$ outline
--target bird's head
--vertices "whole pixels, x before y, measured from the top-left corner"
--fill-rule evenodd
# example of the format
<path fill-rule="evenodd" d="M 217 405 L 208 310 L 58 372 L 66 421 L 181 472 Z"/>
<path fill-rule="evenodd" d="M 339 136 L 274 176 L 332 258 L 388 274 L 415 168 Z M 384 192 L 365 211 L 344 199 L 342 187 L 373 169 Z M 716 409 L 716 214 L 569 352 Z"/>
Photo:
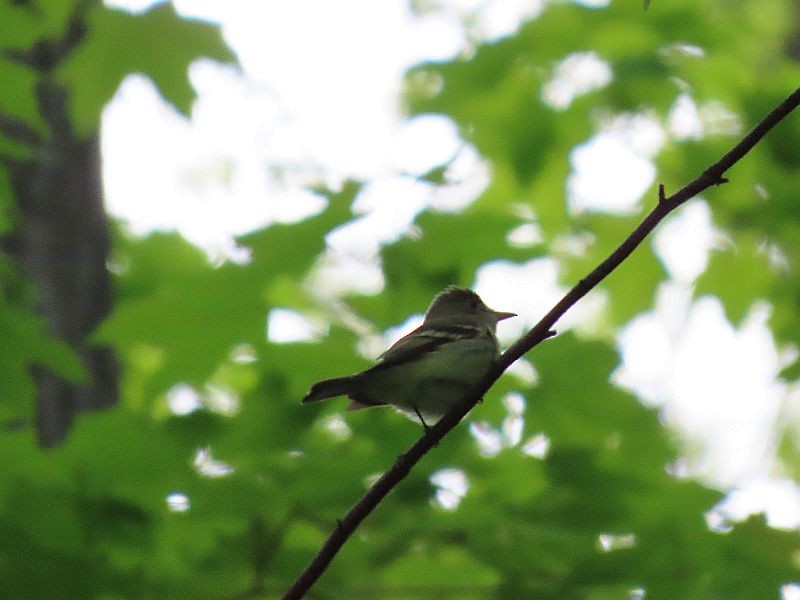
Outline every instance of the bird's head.
<path fill-rule="evenodd" d="M 456 326 L 490 327 L 493 332 L 499 321 L 515 316 L 516 313 L 496 311 L 488 307 L 475 292 L 466 288 L 450 286 L 435 296 L 425 315 L 425 323 L 431 325 L 437 325 L 441 327 Z"/>

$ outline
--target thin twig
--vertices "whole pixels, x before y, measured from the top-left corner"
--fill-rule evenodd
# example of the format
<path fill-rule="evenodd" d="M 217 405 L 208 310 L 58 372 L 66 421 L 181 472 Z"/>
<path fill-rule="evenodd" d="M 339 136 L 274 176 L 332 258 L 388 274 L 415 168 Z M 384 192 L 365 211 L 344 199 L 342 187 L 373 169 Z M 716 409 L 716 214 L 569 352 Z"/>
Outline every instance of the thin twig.
<path fill-rule="evenodd" d="M 712 186 L 727 182 L 722 175 L 760 141 L 764 135 L 800 104 L 800 87 L 774 109 L 732 149 L 695 179 L 671 196 L 665 197 L 660 185 L 659 202 L 622 244 L 565 295 L 532 329 L 505 351 L 476 386 L 435 425 L 427 429 L 424 435 L 392 465 L 337 524 L 335 528 L 312 561 L 298 577 L 284 596 L 284 600 L 300 599 L 321 575 L 338 551 L 361 522 L 378 504 L 410 471 L 413 466 L 453 428 L 457 425 L 512 363 L 554 333 L 550 329 L 567 311 L 625 260 L 664 217 L 691 198 Z"/>

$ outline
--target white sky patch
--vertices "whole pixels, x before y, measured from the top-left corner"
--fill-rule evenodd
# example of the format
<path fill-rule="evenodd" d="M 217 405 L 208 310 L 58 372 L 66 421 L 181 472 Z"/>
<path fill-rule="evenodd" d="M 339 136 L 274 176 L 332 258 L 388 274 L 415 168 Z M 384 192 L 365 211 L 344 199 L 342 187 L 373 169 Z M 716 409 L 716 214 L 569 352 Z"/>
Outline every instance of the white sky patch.
<path fill-rule="evenodd" d="M 656 171 L 652 159 L 667 139 L 665 134 L 655 118 L 646 114 L 618 115 L 601 126 L 601 131 L 588 141 L 574 148 L 570 155 L 572 171 L 567 180 L 568 205 L 573 214 L 588 210 L 595 210 L 622 215 L 634 212 L 642 195 L 654 182 Z"/>
<path fill-rule="evenodd" d="M 202 403 L 200 395 L 194 388 L 184 383 L 180 383 L 169 389 L 166 395 L 167 403 L 172 413 L 176 415 L 187 415 L 202 407 Z"/>
<path fill-rule="evenodd" d="M 568 177 L 567 186 L 569 207 L 571 212 L 576 213 L 588 210 L 598 210 L 615 214 L 627 214 L 634 211 L 638 201 L 653 181 L 655 176 L 655 168 L 650 161 L 632 152 L 629 146 L 614 133 L 602 133 L 573 150 L 570 157 L 574 173 Z"/>
<path fill-rule="evenodd" d="M 408 232 L 417 214 L 424 209 L 433 189 L 432 185 L 409 176 L 394 176 L 374 179 L 362 188 L 353 205 L 353 210 L 361 216 L 330 232 L 326 238 L 328 248 L 311 279 L 320 291 L 335 294 L 356 291 L 367 293 L 377 293 L 384 286 L 379 254 L 381 245 L 395 241 Z"/>
<path fill-rule="evenodd" d="M 435 500 L 438 505 L 446 510 L 455 510 L 458 506 L 461 500 L 466 494 L 469 487 L 469 483 L 466 475 L 462 470 L 454 468 L 445 468 L 433 473 L 430 477 L 430 482 L 436 487 Z"/>
<path fill-rule="evenodd" d="M 211 452 L 210 448 L 202 448 L 196 452 L 193 462 L 193 466 L 198 474 L 204 477 L 211 478 L 221 478 L 232 474 L 234 471 L 233 467 L 222 461 L 215 459 Z"/>
<path fill-rule="evenodd" d="M 685 438 L 703 451 L 687 457 L 690 471 L 717 485 L 732 486 L 760 473 L 771 461 L 775 420 L 786 392 L 784 385 L 777 381 L 779 357 L 766 323 L 768 312 L 765 307 L 755 307 L 740 329 L 734 329 L 725 318 L 720 301 L 708 296 L 689 304 L 689 288 L 672 284 L 661 287 L 655 311 L 638 317 L 623 331 L 619 339 L 623 362 L 613 379 L 654 404 L 663 405 L 667 420 L 681 431 Z"/>
<path fill-rule="evenodd" d="M 273 343 L 291 343 L 309 341 L 318 338 L 323 329 L 304 315 L 294 310 L 283 308 L 273 308 L 269 313 L 267 320 L 267 339 Z"/>
<path fill-rule="evenodd" d="M 345 0 L 333 3 L 314 0 L 241 0 L 226 2 L 178 2 L 178 9 L 221 21 L 226 38 L 234 48 L 248 77 L 275 90 L 297 140 L 310 160 L 336 173 L 367 179 L 386 169 L 386 147 L 400 125 L 398 99 L 405 69 L 422 60 L 445 60 L 458 54 L 464 47 L 462 28 L 454 19 L 450 23 L 440 15 L 417 19 L 404 1 Z"/>
<path fill-rule="evenodd" d="M 539 382 L 539 376 L 531 362 L 522 357 L 513 363 L 506 372 L 513 375 L 521 380 L 526 385 L 533 387 Z"/>
<path fill-rule="evenodd" d="M 659 120 L 652 114 L 645 112 L 644 113 L 624 114 L 613 117 L 605 126 L 606 130 L 619 133 L 635 153 L 650 158 L 655 157 L 664 146 L 667 141 L 667 136 Z"/>
<path fill-rule="evenodd" d="M 742 133 L 743 127 L 741 120 L 738 115 L 731 111 L 722 101 L 716 100 L 709 100 L 700 107 L 700 113 L 703 123 L 705 131 L 708 135 L 719 135 L 736 136 Z"/>
<path fill-rule="evenodd" d="M 114 8 L 124 9 L 134 13 L 142 12 L 154 4 L 158 0 L 104 0 L 104 5 Z"/>
<path fill-rule="evenodd" d="M 521 393 L 511 392 L 504 395 L 502 401 L 504 406 L 509 414 L 518 416 L 524 413 L 526 406 L 525 398 Z"/>
<path fill-rule="evenodd" d="M 659 50 L 659 54 L 662 58 L 674 60 L 678 58 L 701 58 L 705 56 L 705 51 L 702 47 L 692 44 L 679 42 L 663 47 Z"/>
<path fill-rule="evenodd" d="M 352 431 L 346 421 L 342 416 L 337 414 L 326 417 L 321 426 L 337 441 L 342 442 L 346 441 L 352 437 Z"/>
<path fill-rule="evenodd" d="M 309 277 L 310 288 L 318 292 L 321 298 L 334 298 L 339 297 L 347 293 L 376 294 L 382 290 L 384 285 L 384 278 L 377 252 L 365 255 L 354 254 L 347 252 L 336 252 L 329 248 L 323 253 Z"/>
<path fill-rule="evenodd" d="M 502 321 L 498 325 L 498 337 L 502 344 L 510 344 L 546 314 L 561 298 L 565 292 L 558 284 L 558 262 L 552 259 L 544 258 L 529 261 L 521 264 L 504 261 L 495 261 L 485 264 L 478 269 L 474 288 L 488 305 L 495 310 L 514 312 L 519 316 Z M 574 306 L 555 326 L 558 331 L 568 330 L 573 327 L 593 322 L 602 306 L 602 298 L 600 294 L 595 294 L 591 298 Z"/>
<path fill-rule="evenodd" d="M 468 430 L 473 439 L 476 443 L 479 453 L 485 457 L 493 457 L 500 453 L 504 445 L 504 440 L 500 432 L 487 421 L 482 420 L 470 422 Z"/>
<path fill-rule="evenodd" d="M 469 422 L 469 432 L 476 444 L 480 454 L 485 457 L 492 457 L 497 455 L 505 448 L 510 448 L 518 445 L 521 441 L 525 423 L 524 419 L 525 401 L 523 394 L 512 392 L 505 395 L 502 401 L 507 413 L 499 427 L 494 427 L 490 422 L 483 420 Z"/>
<path fill-rule="evenodd" d="M 609 552 L 633 547 L 636 543 L 636 536 L 633 534 L 621 534 L 602 533 L 598 537 L 598 545 L 600 550 L 604 552 Z"/>
<path fill-rule="evenodd" d="M 187 415 L 201 408 L 205 408 L 213 412 L 227 416 L 234 416 L 240 410 L 240 400 L 237 394 L 226 387 L 216 384 L 206 384 L 202 394 L 187 384 L 179 383 L 172 387 L 166 394 L 167 403 L 171 412 L 179 416 Z"/>
<path fill-rule="evenodd" d="M 667 128 L 676 140 L 698 140 L 708 135 L 725 135 L 732 136 L 740 134 L 743 127 L 739 117 L 718 100 L 711 100 L 699 106 L 687 92 L 678 97 L 670 110 L 667 119 Z"/>
<path fill-rule="evenodd" d="M 473 146 L 462 142 L 460 149 L 445 171 L 445 185 L 438 186 L 432 189 L 428 204 L 431 208 L 442 211 L 457 211 L 463 209 L 479 196 L 488 186 L 491 180 L 489 164 L 481 157 Z"/>
<path fill-rule="evenodd" d="M 581 257 L 588 251 L 589 247 L 597 241 L 596 236 L 592 233 L 585 230 L 575 234 L 572 233 L 556 237 L 551 244 L 552 251 L 557 255 L 564 255 L 576 257 Z"/>
<path fill-rule="evenodd" d="M 187 512 L 191 507 L 190 499 L 185 493 L 179 492 L 172 492 L 166 496 L 167 505 L 170 511 L 175 512 Z"/>
<path fill-rule="evenodd" d="M 596 53 L 592 52 L 572 53 L 555 66 L 553 78 L 543 86 L 542 99 L 554 109 L 563 110 L 569 107 L 575 98 L 605 86 L 613 80 L 613 72 L 609 64 Z"/>
<path fill-rule="evenodd" d="M 537 17 L 545 7 L 545 0 L 435 0 L 432 2 L 418 3 L 421 12 L 427 17 L 435 15 L 447 15 L 458 23 L 463 32 L 465 22 L 467 26 L 466 38 L 476 41 L 494 41 L 513 34 L 518 30 L 521 23 Z"/>
<path fill-rule="evenodd" d="M 468 46 L 463 23 L 456 17 L 443 13 L 432 13 L 420 18 L 415 24 L 416 34 L 407 43 L 413 49 L 411 54 L 426 56 L 428 61 L 446 61 L 466 51 Z"/>
<path fill-rule="evenodd" d="M 787 583 L 781 587 L 781 600 L 800 600 L 800 584 L 796 583 Z"/>
<path fill-rule="evenodd" d="M 590 8 L 602 8 L 608 6 L 611 2 L 611 0 L 571 0 L 576 4 Z"/>
<path fill-rule="evenodd" d="M 524 396 L 519 393 L 512 392 L 505 395 L 502 400 L 507 412 L 507 416 L 503 420 L 501 427 L 502 438 L 504 446 L 511 447 L 518 445 L 521 440 L 525 424 L 524 415 L 526 404 Z"/>
<path fill-rule="evenodd" d="M 713 227 L 710 210 L 704 201 L 695 199 L 679 209 L 655 232 L 654 245 L 655 249 L 673 279 L 682 282 L 691 282 L 704 272 L 708 262 L 708 254 L 713 245 L 717 235 Z"/>
<path fill-rule="evenodd" d="M 443 115 L 426 114 L 413 117 L 403 125 L 398 135 L 397 143 L 393 151 L 393 156 L 395 165 L 399 171 L 415 175 L 421 175 L 433 168 L 444 164 L 454 158 L 460 146 L 458 133 L 456 125 L 450 118 Z"/>
<path fill-rule="evenodd" d="M 727 533 L 731 531 L 733 527 L 729 516 L 720 510 L 715 508 L 705 512 L 704 517 L 707 525 L 710 530 L 717 533 Z"/>
<path fill-rule="evenodd" d="M 377 256 L 381 244 L 389 243 L 396 240 L 408 230 L 417 214 L 423 209 L 430 194 L 430 185 L 413 178 L 402 176 L 374 180 L 363 187 L 353 205 L 353 210 L 363 216 L 338 228 L 329 234 L 326 240 L 333 251 L 351 253 L 361 256 Z"/>
<path fill-rule="evenodd" d="M 500 428 L 500 432 L 502 437 L 502 442 L 504 447 L 513 447 L 521 442 L 525 422 L 522 416 L 518 414 L 509 414 L 504 418 Z"/>
<path fill-rule="evenodd" d="M 486 264 L 479 268 L 476 276 L 475 289 L 487 305 L 496 310 L 514 312 L 519 316 L 498 323 L 498 335 L 502 341 L 514 340 L 530 326 L 542 317 L 562 295 L 562 291 L 557 282 L 557 262 L 551 259 L 536 259 L 526 263 L 518 264 L 505 261 L 496 261 Z"/>
<path fill-rule="evenodd" d="M 199 95 L 189 122 L 164 103 L 148 80 L 138 75 L 128 78 L 105 112 L 103 127 L 104 179 L 109 211 L 127 222 L 134 233 L 141 234 L 155 229 L 175 230 L 213 254 L 227 256 L 231 237 L 277 221 L 297 221 L 323 209 L 326 201 L 304 187 L 319 181 L 336 188 L 346 177 L 370 180 L 388 190 L 397 179 L 397 162 L 413 171 L 453 157 L 460 142 L 454 127 L 443 118 L 420 118 L 420 123 L 405 124 L 398 104 L 406 68 L 423 60 L 445 60 L 466 49 L 463 28 L 458 20 L 438 13 L 416 18 L 404 1 L 347 0 L 335 3 L 308 0 L 204 2 L 184 0 L 175 3 L 181 13 L 220 22 L 226 39 L 239 56 L 243 73 L 202 60 L 191 68 L 191 79 Z M 396 190 L 401 196 L 386 195 L 381 206 L 408 204 L 407 190 Z M 141 10 L 148 3 L 136 2 L 129 5 Z M 418 156 L 408 148 L 412 140 Z"/>
<path fill-rule="evenodd" d="M 235 416 L 240 411 L 241 403 L 239 395 L 231 389 L 225 386 L 215 383 L 208 383 L 204 387 L 203 403 L 212 412 L 229 417 Z"/>
<path fill-rule="evenodd" d="M 544 239 L 539 225 L 535 223 L 526 223 L 517 227 L 508 233 L 506 239 L 509 244 L 513 247 L 519 248 L 530 247 L 543 242 Z"/>
<path fill-rule="evenodd" d="M 486 3 L 485 0 L 438 0 L 437 5 L 453 11 L 461 17 L 470 15 L 478 10 Z"/>
<path fill-rule="evenodd" d="M 702 138 L 703 134 L 703 127 L 698 109 L 692 98 L 687 94 L 681 94 L 675 101 L 669 112 L 667 119 L 667 126 L 670 133 L 674 136 L 676 140 L 698 140 Z"/>
<path fill-rule="evenodd" d="M 544 433 L 538 433 L 527 440 L 522 446 L 521 450 L 525 455 L 540 459 L 544 459 L 547 455 L 550 445 L 550 440 Z"/>
<path fill-rule="evenodd" d="M 349 174 L 361 178 L 371 177 L 385 168 L 385 152 L 375 151 L 384 148 L 399 124 L 396 106 L 402 66 L 402 40 L 410 27 L 408 15 L 397 1 L 383 3 L 351 1 L 328 3 L 305 0 L 233 3 L 245 18 L 225 18 L 225 33 L 237 52 L 244 70 L 253 80 L 274 89 L 298 145 L 309 162 L 322 165 L 335 174 Z M 357 23 L 370 23 L 369 28 L 348 22 L 358 14 Z"/>
<path fill-rule="evenodd" d="M 258 359 L 255 348 L 251 345 L 246 343 L 240 343 L 233 347 L 230 356 L 230 360 L 236 364 L 252 364 Z"/>
<path fill-rule="evenodd" d="M 772 452 L 773 430 L 783 394 L 783 385 L 776 380 L 778 357 L 771 335 L 766 326 L 768 310 L 754 309 L 739 331 L 733 329 L 725 318 L 718 299 L 704 298 L 694 304 L 688 316 L 686 331 L 676 352 L 675 369 L 671 383 L 673 399 L 666 413 L 670 420 L 677 423 L 690 439 L 711 441 L 697 464 L 698 470 L 716 483 L 727 485 L 735 482 L 745 475 L 758 471 Z"/>
<path fill-rule="evenodd" d="M 744 482 L 741 488 L 733 490 L 715 509 L 725 517 L 734 520 L 746 519 L 748 515 L 760 512 L 766 512 L 768 516 L 768 522 L 772 527 L 791 528 L 797 528 L 800 524 L 800 489 L 794 481 L 787 479 L 772 479 L 762 476 L 757 476 Z"/>
<path fill-rule="evenodd" d="M 476 16 L 475 24 L 470 31 L 483 41 L 491 41 L 514 34 L 519 28 L 521 21 L 535 18 L 544 8 L 545 4 L 544 0 L 492 0 L 480 3 L 480 9 Z"/>
<path fill-rule="evenodd" d="M 665 373 L 670 367 L 672 359 L 671 329 L 653 313 L 646 313 L 636 317 L 623 329 L 618 337 L 618 343 L 622 353 L 623 363 L 619 370 L 615 372 L 615 381 L 621 385 L 632 389 L 642 399 L 651 403 L 660 404 L 666 400 L 665 385 Z"/>

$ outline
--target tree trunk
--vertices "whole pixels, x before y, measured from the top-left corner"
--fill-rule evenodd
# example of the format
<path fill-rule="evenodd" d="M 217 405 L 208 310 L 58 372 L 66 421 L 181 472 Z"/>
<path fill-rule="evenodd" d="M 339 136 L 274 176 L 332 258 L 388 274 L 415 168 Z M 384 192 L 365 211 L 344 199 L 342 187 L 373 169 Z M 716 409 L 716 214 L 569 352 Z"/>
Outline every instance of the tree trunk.
<path fill-rule="evenodd" d="M 97 135 L 81 140 L 74 133 L 67 110 L 68 91 L 54 82 L 50 74 L 55 66 L 82 40 L 85 32 L 79 10 L 69 24 L 62 40 L 40 42 L 28 51 L 16 53 L 6 51 L 5 56 L 27 65 L 41 75 L 37 93 L 40 111 L 49 131 L 43 136 L 8 118 L 0 118 L 0 129 L 4 134 L 22 141 L 31 148 L 30 157 L 21 160 L 5 157 L 18 210 L 13 231 L 1 244 L 14 259 L 22 274 L 37 287 L 37 309 L 47 320 L 51 333 L 67 342 L 75 351 L 89 373 L 89 380 L 79 385 L 71 383 L 44 367 L 34 366 L 33 371 L 37 384 L 37 427 L 41 446 L 54 446 L 64 439 L 72 422 L 74 413 L 108 407 L 117 403 L 119 366 L 111 348 L 88 345 L 87 337 L 112 309 L 112 297 L 109 273 L 106 267 L 110 246 L 109 223 L 104 209 Z"/>

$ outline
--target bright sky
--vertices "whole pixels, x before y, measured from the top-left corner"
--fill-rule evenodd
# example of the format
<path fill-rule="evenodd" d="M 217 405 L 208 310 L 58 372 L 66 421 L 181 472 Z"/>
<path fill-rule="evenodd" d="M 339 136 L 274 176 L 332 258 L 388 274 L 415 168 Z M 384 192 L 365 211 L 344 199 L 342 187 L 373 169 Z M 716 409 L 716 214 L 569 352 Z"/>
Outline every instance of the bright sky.
<path fill-rule="evenodd" d="M 468 48 L 468 39 L 490 39 L 512 33 L 522 17 L 537 15 L 543 0 L 440 0 L 439 9 L 424 17 L 413 16 L 404 0 L 226 0 L 175 0 L 179 11 L 221 23 L 226 40 L 241 58 L 242 72 L 203 61 L 194 65 L 189 75 L 200 96 L 188 121 L 161 100 L 151 83 L 140 75 L 127 78 L 104 114 L 103 155 L 108 208 L 135 232 L 175 229 L 219 259 L 246 260 L 246 252 L 236 247 L 231 237 L 275 221 L 295 221 L 321 209 L 325 202 L 303 187 L 321 179 L 334 187 L 349 176 L 371 181 L 355 203 L 363 217 L 331 238 L 326 268 L 341 275 L 320 279 L 330 294 L 348 288 L 377 293 L 383 282 L 376 258 L 379 245 L 401 236 L 424 207 L 457 208 L 473 200 L 488 182 L 489 169 L 445 117 L 428 116 L 406 121 L 398 108 L 404 70 L 419 61 L 451 58 Z M 619 343 L 624 361 L 614 380 L 636 391 L 648 403 L 663 407 L 666 420 L 680 430 L 694 453 L 676 472 L 699 473 L 712 483 L 734 491 L 720 512 L 735 517 L 766 509 L 773 525 L 800 525 L 800 495 L 794 483 L 776 476 L 772 430 L 781 404 L 797 400 L 775 378 L 783 359 L 764 324 L 770 307 L 756 306 L 740 329 L 734 329 L 725 318 L 719 301 L 709 297 L 690 302 L 692 281 L 704 269 L 708 250 L 720 240 L 706 203 L 694 199 L 658 231 L 654 242 L 673 279 L 661 288 L 654 311 L 638 316 L 623 330 Z M 566 183 L 571 211 L 600 210 L 623 214 L 636 208 L 657 174 L 652 159 L 668 140 L 699 137 L 714 123 L 736 131 L 737 121 L 720 106 L 697 107 L 687 94 L 678 99 L 665 127 L 648 114 L 620 115 L 569 156 L 574 171 Z M 520 313 L 516 325 L 506 322 L 501 334 L 507 342 L 536 320 L 559 298 L 555 262 L 545 259 L 521 265 L 492 264 L 477 272 L 475 287 L 491 306 Z M 575 53 L 553 67 L 553 80 L 541 93 L 556 110 L 566 108 L 575 96 L 607 84 L 614 77 L 609 65 L 594 53 Z M 438 191 L 413 176 L 451 159 L 459 183 Z M 307 324 L 286 311 L 272 316 L 270 331 L 281 340 L 303 335 Z M 566 324 L 577 324 L 603 302 L 597 293 L 566 317 Z M 107 3 L 140 11 L 149 1 L 117 0 Z M 465 33 L 460 16 L 474 16 L 472 29 Z M 702 49 L 681 46 L 678 51 L 702 55 Z M 528 431 L 528 444 L 538 443 L 537 431 Z M 519 238 L 535 238 L 536 231 L 520 231 Z M 584 0 L 583 5 L 603 6 L 606 2 Z"/>

